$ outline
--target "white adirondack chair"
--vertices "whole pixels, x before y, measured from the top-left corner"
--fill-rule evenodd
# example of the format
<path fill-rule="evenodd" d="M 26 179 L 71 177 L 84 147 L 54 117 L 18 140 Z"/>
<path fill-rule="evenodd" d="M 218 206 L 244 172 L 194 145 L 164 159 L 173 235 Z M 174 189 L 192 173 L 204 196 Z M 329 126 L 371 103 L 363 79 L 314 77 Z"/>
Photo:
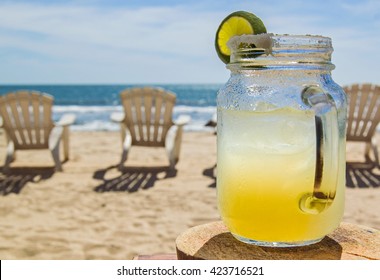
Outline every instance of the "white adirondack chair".
<path fill-rule="evenodd" d="M 370 151 L 373 151 L 374 163 L 379 167 L 379 158 L 377 146 L 374 135 L 375 135 L 377 126 L 380 120 L 380 86 L 369 84 L 354 84 L 349 86 L 344 87 L 344 91 L 346 92 L 348 101 L 348 110 L 347 133 L 346 140 L 351 141 L 362 142 L 366 143 L 365 154 L 365 158 L 370 159 Z"/>
<path fill-rule="evenodd" d="M 121 160 L 119 168 L 121 169 L 127 158 L 131 146 L 161 147 L 165 147 L 170 165 L 170 169 L 174 169 L 179 159 L 180 150 L 182 139 L 183 126 L 191 120 L 189 116 L 181 116 L 175 121 L 172 120 L 172 111 L 176 101 L 176 94 L 157 88 L 144 87 L 146 88 L 138 88 L 128 89 L 121 92 L 120 96 L 125 113 L 113 113 L 110 118 L 115 122 L 120 122 L 123 147 Z"/>
<path fill-rule="evenodd" d="M 69 127 L 75 120 L 75 116 L 71 114 L 65 114 L 56 124 L 52 120 L 52 113 L 53 97 L 47 94 L 35 91 L 21 90 L 23 91 L 12 92 L 0 97 L 0 115 L 2 119 L 2 128 L 4 129 L 8 144 L 7 149 L 7 153 L 4 165 L 4 171 L 8 169 L 10 164 L 15 158 L 15 150 L 44 149 L 50 149 L 55 165 L 55 171 L 62 171 L 62 166 L 59 157 L 59 145 L 62 138 L 64 151 L 64 159 L 68 161 L 69 155 Z"/>

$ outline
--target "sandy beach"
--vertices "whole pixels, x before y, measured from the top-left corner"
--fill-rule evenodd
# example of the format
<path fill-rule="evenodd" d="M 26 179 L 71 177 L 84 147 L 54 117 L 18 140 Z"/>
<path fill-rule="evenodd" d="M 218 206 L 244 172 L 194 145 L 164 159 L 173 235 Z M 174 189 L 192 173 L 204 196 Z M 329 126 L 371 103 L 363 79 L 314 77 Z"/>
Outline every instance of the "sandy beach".
<path fill-rule="evenodd" d="M 188 132 L 184 133 L 180 160 L 176 172 L 167 172 L 168 161 L 164 149 L 141 148 L 133 147 L 122 173 L 116 169 L 121 153 L 121 141 L 119 132 L 70 132 L 70 160 L 63 164 L 64 172 L 54 172 L 53 162 L 49 151 L 19 151 L 9 174 L 0 173 L 0 259 L 130 259 L 139 254 L 175 253 L 175 238 L 182 232 L 191 227 L 219 219 L 216 203 L 216 192 L 213 171 L 216 161 L 216 136 L 211 132 Z M 346 205 L 344 221 L 380 229 L 380 171 L 361 165 L 348 164 L 347 173 L 351 175 L 347 181 L 346 194 Z M 353 162 L 362 161 L 362 144 L 347 144 L 347 160 Z M 1 162 L 5 158 L 6 148 L 4 134 L 0 134 L 0 156 Z"/>

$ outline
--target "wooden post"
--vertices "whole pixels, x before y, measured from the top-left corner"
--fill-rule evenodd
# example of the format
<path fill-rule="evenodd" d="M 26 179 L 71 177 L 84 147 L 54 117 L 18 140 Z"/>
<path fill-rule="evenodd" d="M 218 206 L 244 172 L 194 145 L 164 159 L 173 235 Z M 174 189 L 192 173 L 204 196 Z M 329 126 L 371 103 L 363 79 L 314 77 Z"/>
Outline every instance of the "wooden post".
<path fill-rule="evenodd" d="M 342 223 L 339 228 L 324 238 L 321 242 L 308 246 L 284 248 L 261 247 L 244 243 L 235 239 L 222 222 L 214 222 L 191 228 L 180 235 L 176 240 L 177 258 L 183 260 L 195 260 L 199 259 L 212 260 L 236 260 L 240 259 L 251 260 L 356 260 L 361 259 L 380 260 L 380 231 L 370 228 L 347 223 Z"/>

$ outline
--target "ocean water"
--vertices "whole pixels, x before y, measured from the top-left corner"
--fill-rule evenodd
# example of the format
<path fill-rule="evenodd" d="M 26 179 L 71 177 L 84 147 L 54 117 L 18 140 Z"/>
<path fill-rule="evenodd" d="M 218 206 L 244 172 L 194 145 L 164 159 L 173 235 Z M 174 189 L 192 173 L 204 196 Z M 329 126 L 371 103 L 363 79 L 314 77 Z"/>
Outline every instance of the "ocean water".
<path fill-rule="evenodd" d="M 205 125 L 216 111 L 216 96 L 217 92 L 221 86 L 220 84 L 172 84 L 168 85 L 0 85 L 0 96 L 10 92 L 24 89 L 41 91 L 54 96 L 53 118 L 56 122 L 64 113 L 74 113 L 76 116 L 76 122 L 71 128 L 72 130 L 89 131 L 111 131 L 119 129 L 119 125 L 110 121 L 110 115 L 114 112 L 122 112 L 122 107 L 120 103 L 119 93 L 124 89 L 129 88 L 146 86 L 159 87 L 171 91 L 176 94 L 177 99 L 173 117 L 176 118 L 181 114 L 185 114 L 191 116 L 191 122 L 185 126 L 185 131 L 202 131 L 213 130 Z"/>

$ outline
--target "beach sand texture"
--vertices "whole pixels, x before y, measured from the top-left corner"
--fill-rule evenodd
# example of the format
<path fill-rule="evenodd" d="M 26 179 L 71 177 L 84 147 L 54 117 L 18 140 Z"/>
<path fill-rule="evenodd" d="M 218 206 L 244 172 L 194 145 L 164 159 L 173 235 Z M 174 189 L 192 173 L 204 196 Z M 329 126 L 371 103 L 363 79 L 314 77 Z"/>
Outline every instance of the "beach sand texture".
<path fill-rule="evenodd" d="M 71 132 L 70 139 L 71 160 L 63 164 L 64 172 L 60 173 L 54 172 L 52 159 L 49 151 L 19 151 L 16 160 L 11 166 L 12 170 L 9 175 L 0 174 L 0 259 L 132 259 L 135 255 L 144 254 L 175 253 L 175 238 L 190 227 L 218 220 L 219 216 L 216 204 L 216 192 L 213 171 L 216 161 L 216 136 L 211 132 L 188 132 L 184 133 L 180 160 L 176 172 L 167 172 L 168 161 L 164 149 L 132 147 L 124 172 L 119 172 L 116 167 L 121 155 L 121 141 L 119 132 Z M 348 171 L 354 178 L 347 181 L 346 204 L 344 221 L 380 229 L 380 171 L 369 169 L 364 166 L 348 165 Z M 347 144 L 347 161 L 362 161 L 362 144 Z M 0 160 L 5 159 L 6 147 L 4 134 L 0 134 Z"/>

